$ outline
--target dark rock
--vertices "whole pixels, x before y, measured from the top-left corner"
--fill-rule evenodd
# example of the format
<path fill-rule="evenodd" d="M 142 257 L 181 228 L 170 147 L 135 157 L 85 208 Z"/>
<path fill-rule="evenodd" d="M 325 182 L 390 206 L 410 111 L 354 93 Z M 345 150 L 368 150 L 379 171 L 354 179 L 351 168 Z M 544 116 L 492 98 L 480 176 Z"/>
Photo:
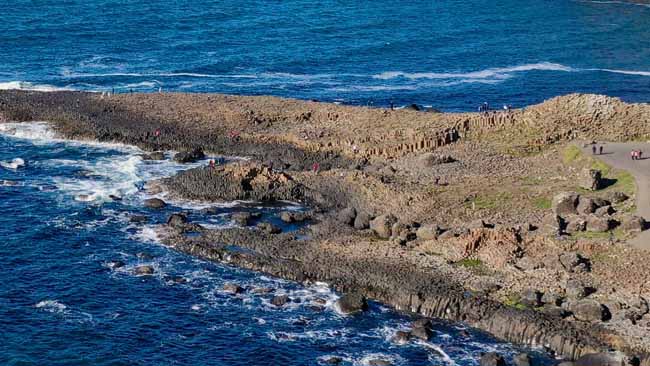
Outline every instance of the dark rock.
<path fill-rule="evenodd" d="M 117 269 L 125 266 L 125 264 L 124 262 L 120 260 L 115 260 L 117 261 L 111 261 L 107 263 L 107 267 L 111 269 Z"/>
<path fill-rule="evenodd" d="M 144 276 L 153 275 L 155 271 L 154 267 L 150 265 L 143 265 L 135 267 L 134 272 L 136 275 L 140 276 Z"/>
<path fill-rule="evenodd" d="M 281 307 L 285 305 L 285 304 L 289 302 L 289 297 L 286 295 L 278 295 L 280 296 L 276 296 L 271 299 L 271 304 L 277 307 Z"/>
<path fill-rule="evenodd" d="M 185 278 L 181 276 L 172 276 L 167 279 L 173 283 L 178 284 L 184 284 L 188 282 L 189 281 Z"/>
<path fill-rule="evenodd" d="M 401 331 L 397 331 L 391 340 L 395 343 L 398 344 L 405 344 L 409 342 L 410 340 L 411 335 L 409 332 Z"/>
<path fill-rule="evenodd" d="M 368 306 L 366 299 L 359 293 L 349 293 L 342 296 L 336 303 L 336 305 L 339 311 L 344 314 L 350 314 L 367 310 Z"/>
<path fill-rule="evenodd" d="M 144 252 L 138 252 L 137 254 L 136 252 L 136 257 L 141 260 L 150 260 L 154 258 L 154 256 L 148 253 Z"/>
<path fill-rule="evenodd" d="M 174 155 L 174 161 L 178 162 L 179 163 L 193 163 L 197 161 L 205 158 L 205 155 L 202 150 L 203 149 L 197 148 L 194 149 L 188 152 L 180 152 Z"/>
<path fill-rule="evenodd" d="M 577 214 L 577 207 L 579 199 L 579 195 L 577 193 L 569 192 L 563 192 L 556 195 L 553 199 L 552 204 L 552 208 L 555 215 L 562 216 L 568 215 Z"/>
<path fill-rule="evenodd" d="M 334 356 L 330 356 L 332 357 L 328 357 L 323 360 L 326 364 L 333 364 L 335 365 L 340 363 L 344 360 L 342 358 Z"/>
<path fill-rule="evenodd" d="M 232 294 L 239 294 L 244 292 L 244 289 L 238 285 L 237 284 L 229 283 L 225 283 L 223 287 L 223 291 Z"/>
<path fill-rule="evenodd" d="M 386 360 L 380 359 L 371 359 L 367 362 L 369 366 L 391 366 L 392 364 L 391 362 Z"/>
<path fill-rule="evenodd" d="M 381 238 L 385 239 L 389 239 L 392 235 L 392 231 L 393 225 L 397 223 L 398 219 L 394 215 L 390 214 L 385 214 L 387 215 L 382 215 L 374 219 L 370 223 L 370 228 Z"/>
<path fill-rule="evenodd" d="M 282 232 L 282 229 L 270 223 L 264 222 L 257 224 L 257 228 L 267 233 L 268 234 L 278 234 Z"/>
<path fill-rule="evenodd" d="M 355 208 L 353 207 L 349 207 L 340 211 L 338 215 L 337 220 L 341 223 L 351 226 L 353 225 L 357 214 Z"/>
<path fill-rule="evenodd" d="M 575 318 L 582 321 L 588 322 L 592 322 L 608 320 L 608 315 L 609 311 L 602 305 L 595 300 L 587 299 L 583 299 L 570 304 L 569 310 L 573 313 Z"/>
<path fill-rule="evenodd" d="M 144 206 L 148 208 L 157 209 L 165 208 L 166 204 L 163 200 L 156 198 L 150 198 L 152 199 L 148 199 L 144 200 Z"/>
<path fill-rule="evenodd" d="M 432 337 L 433 333 L 433 332 L 429 327 L 421 326 L 419 327 L 414 327 L 411 331 L 411 335 L 417 338 L 427 341 Z"/>
<path fill-rule="evenodd" d="M 188 219 L 186 215 L 181 213 L 175 213 L 171 215 L 170 215 L 167 220 L 167 225 L 174 228 L 182 228 L 188 223 Z"/>
<path fill-rule="evenodd" d="M 354 222 L 354 228 L 358 230 L 364 230 L 369 228 L 370 224 L 371 217 L 367 214 L 363 212 L 361 212 L 356 215 Z"/>
<path fill-rule="evenodd" d="M 239 212 L 231 214 L 231 220 L 235 222 L 237 225 L 245 227 L 250 225 L 250 220 L 251 222 L 252 217 L 251 213 L 247 212 Z"/>
<path fill-rule="evenodd" d="M 542 307 L 541 311 L 549 315 L 561 318 L 566 318 L 569 314 L 566 310 L 559 306 L 551 304 L 546 304 Z"/>
<path fill-rule="evenodd" d="M 153 153 L 146 154 L 142 156 L 143 160 L 165 160 L 165 156 L 163 152 L 151 152 Z"/>
<path fill-rule="evenodd" d="M 532 365 L 532 361 L 529 355 L 525 353 L 521 353 L 517 355 L 513 358 L 513 362 L 515 366 L 530 366 Z"/>
<path fill-rule="evenodd" d="M 480 358 L 479 363 L 480 366 L 506 366 L 506 362 L 502 356 L 494 352 L 490 352 L 485 354 Z"/>
<path fill-rule="evenodd" d="M 148 217 L 143 215 L 132 215 L 129 219 L 130 222 L 133 223 L 145 223 L 148 221 Z"/>

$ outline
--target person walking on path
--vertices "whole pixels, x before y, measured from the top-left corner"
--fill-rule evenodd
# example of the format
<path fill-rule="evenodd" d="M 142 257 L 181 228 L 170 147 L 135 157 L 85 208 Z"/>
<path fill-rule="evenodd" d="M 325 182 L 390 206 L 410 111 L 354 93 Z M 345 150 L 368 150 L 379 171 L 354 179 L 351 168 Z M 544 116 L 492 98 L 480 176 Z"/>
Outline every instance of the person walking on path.
<path fill-rule="evenodd" d="M 602 155 L 603 153 L 603 148 L 602 144 L 599 148 L 599 155 Z"/>
<path fill-rule="evenodd" d="M 642 160 L 642 155 L 643 153 L 640 149 L 637 153 L 637 158 L 638 160 Z"/>
<path fill-rule="evenodd" d="M 596 153 L 597 148 L 596 145 L 592 145 L 592 155 L 595 155 Z"/>

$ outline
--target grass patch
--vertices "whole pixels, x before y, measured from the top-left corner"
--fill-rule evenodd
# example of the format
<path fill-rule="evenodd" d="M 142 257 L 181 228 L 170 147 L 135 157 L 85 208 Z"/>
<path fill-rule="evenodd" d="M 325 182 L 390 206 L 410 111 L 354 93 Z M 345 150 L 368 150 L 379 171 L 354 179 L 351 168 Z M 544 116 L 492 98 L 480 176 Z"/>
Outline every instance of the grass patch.
<path fill-rule="evenodd" d="M 570 238 L 577 239 L 602 240 L 611 240 L 609 239 L 617 240 L 625 238 L 626 234 L 622 228 L 617 228 L 613 230 L 606 232 L 588 232 L 588 231 L 573 233 Z"/>
<path fill-rule="evenodd" d="M 527 306 L 526 306 L 520 302 L 520 298 L 519 295 L 515 294 L 510 294 L 512 295 L 507 296 L 503 303 L 505 305 L 519 310 L 523 310 L 527 309 Z"/>
<path fill-rule="evenodd" d="M 551 199 L 544 197 L 537 197 L 533 202 L 534 206 L 539 209 L 546 210 L 550 209 L 552 207 L 552 203 Z"/>
<path fill-rule="evenodd" d="M 571 145 L 562 151 L 562 160 L 564 164 L 569 165 L 579 160 L 582 155 L 582 151 L 576 146 L 575 145 Z"/>
<path fill-rule="evenodd" d="M 471 259 L 467 258 L 459 261 L 455 263 L 455 265 L 466 268 L 476 275 L 489 275 L 490 273 L 489 269 L 485 265 L 480 259 Z"/>
<path fill-rule="evenodd" d="M 500 192 L 493 194 L 483 194 L 477 196 L 465 203 L 465 207 L 478 210 L 487 209 L 493 209 L 501 207 L 505 203 L 509 203 L 512 199 L 512 195 L 507 192 Z"/>

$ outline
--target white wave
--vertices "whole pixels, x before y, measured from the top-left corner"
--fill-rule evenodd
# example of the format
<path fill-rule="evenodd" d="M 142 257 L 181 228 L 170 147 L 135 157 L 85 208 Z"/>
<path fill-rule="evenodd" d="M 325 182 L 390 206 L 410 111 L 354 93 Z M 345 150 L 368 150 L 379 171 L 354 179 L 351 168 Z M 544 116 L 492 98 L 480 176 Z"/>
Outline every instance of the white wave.
<path fill-rule="evenodd" d="M 382 353 L 370 353 L 365 355 L 361 358 L 354 361 L 352 365 L 359 366 L 366 366 L 370 365 L 370 361 L 375 360 L 384 360 L 388 362 L 393 365 L 398 365 L 403 363 L 405 360 L 398 355 L 393 355 Z"/>
<path fill-rule="evenodd" d="M 64 304 L 56 300 L 43 300 L 34 305 L 34 307 L 43 311 L 55 314 L 62 316 L 65 320 L 70 321 L 81 323 L 93 322 L 93 315 L 83 312 L 74 310 L 69 308 Z"/>
<path fill-rule="evenodd" d="M 61 303 L 56 300 L 45 300 L 39 302 L 34 306 L 37 308 L 42 309 L 45 311 L 51 312 L 55 312 L 59 313 L 64 311 L 68 308 L 65 304 Z"/>
<path fill-rule="evenodd" d="M 438 345 L 432 343 L 421 341 L 417 341 L 417 344 L 421 345 L 427 348 L 434 350 L 446 364 L 451 365 L 456 365 L 456 364 L 446 352 Z"/>
<path fill-rule="evenodd" d="M 583 3 L 604 4 L 611 4 L 622 5 L 635 6 L 639 6 L 643 7 L 650 8 L 650 4 L 644 3 L 640 3 L 629 1 L 596 1 L 595 1 L 582 0 L 577 2 L 581 2 Z"/>
<path fill-rule="evenodd" d="M 467 80 L 472 79 L 488 79 L 492 78 L 501 80 L 509 78 L 515 73 L 531 71 L 554 71 L 571 72 L 576 70 L 571 67 L 555 63 L 544 62 L 529 64 L 500 68 L 491 68 L 483 70 L 464 73 L 410 73 L 399 71 L 391 71 L 378 74 L 373 76 L 373 78 L 383 80 L 388 80 L 402 77 L 408 79 L 463 79 Z"/>
<path fill-rule="evenodd" d="M 58 91 L 73 90 L 66 87 L 58 87 L 50 85 L 44 84 L 35 84 L 30 82 L 24 81 L 10 81 L 6 82 L 0 82 L 0 90 L 17 90 L 40 91 L 47 92 Z"/>
<path fill-rule="evenodd" d="M 643 71 L 627 70 L 609 69 L 605 69 L 594 68 L 590 69 L 586 69 L 584 70 L 591 71 L 599 71 L 613 73 L 628 75 L 645 76 L 650 76 L 650 71 Z"/>
<path fill-rule="evenodd" d="M 21 158 L 15 158 L 10 161 L 0 161 L 0 166 L 6 169 L 16 170 L 25 166 L 25 161 Z"/>

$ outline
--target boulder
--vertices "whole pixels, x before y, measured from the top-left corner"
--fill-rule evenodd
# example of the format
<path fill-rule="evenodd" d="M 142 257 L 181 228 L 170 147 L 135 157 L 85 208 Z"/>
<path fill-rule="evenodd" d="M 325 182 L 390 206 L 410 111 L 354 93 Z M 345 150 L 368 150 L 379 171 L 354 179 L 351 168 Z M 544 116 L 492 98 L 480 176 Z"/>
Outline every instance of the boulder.
<path fill-rule="evenodd" d="M 397 331 L 393 337 L 391 339 L 392 342 L 400 345 L 405 344 L 409 342 L 411 336 L 409 332 L 401 331 Z"/>
<path fill-rule="evenodd" d="M 201 148 L 196 148 L 190 151 L 176 153 L 174 157 L 174 161 L 181 163 L 193 163 L 197 161 L 205 158 L 205 155 Z"/>
<path fill-rule="evenodd" d="M 437 238 L 442 232 L 441 228 L 437 225 L 433 224 L 427 224 L 429 225 L 424 225 L 418 228 L 416 232 L 417 239 L 418 238 L 424 240 L 433 240 Z"/>
<path fill-rule="evenodd" d="M 342 210 L 338 213 L 337 220 L 341 223 L 351 226 L 353 225 L 357 214 L 356 211 L 357 210 L 353 207 L 349 207 Z"/>
<path fill-rule="evenodd" d="M 145 223 L 148 221 L 148 217 L 144 215 L 132 215 L 129 219 L 130 222 L 133 223 Z"/>
<path fill-rule="evenodd" d="M 271 302 L 271 304 L 277 307 L 281 307 L 285 305 L 285 304 L 289 302 L 289 297 L 286 295 L 280 295 L 272 298 L 270 302 Z"/>
<path fill-rule="evenodd" d="M 151 152 L 153 153 L 146 154 L 142 156 L 142 159 L 145 160 L 165 160 L 165 156 L 163 152 Z"/>
<path fill-rule="evenodd" d="M 611 202 L 605 199 L 597 197 L 593 197 L 595 198 L 591 198 L 591 199 L 596 206 L 598 208 L 611 205 Z"/>
<path fill-rule="evenodd" d="M 542 307 L 541 311 L 546 314 L 556 317 L 560 318 L 564 318 L 569 315 L 566 310 L 559 306 L 550 304 L 546 304 Z"/>
<path fill-rule="evenodd" d="M 574 363 L 575 366 L 624 366 L 628 364 L 622 354 L 615 353 L 595 353 L 585 355 L 577 359 Z"/>
<path fill-rule="evenodd" d="M 433 330 L 428 327 L 421 326 L 419 327 L 414 327 L 411 331 L 411 335 L 422 340 L 427 341 L 433 336 Z"/>
<path fill-rule="evenodd" d="M 525 305 L 529 307 L 537 307 L 541 305 L 541 301 L 542 295 L 540 292 L 533 289 L 527 289 L 522 292 L 520 298 L 520 302 L 524 305 Z"/>
<path fill-rule="evenodd" d="M 593 169 L 583 169 L 578 177 L 578 181 L 579 187 L 584 189 L 589 190 L 595 191 L 601 189 L 603 186 L 603 180 L 601 171 Z"/>
<path fill-rule="evenodd" d="M 574 279 L 569 279 L 565 286 L 565 290 L 566 296 L 570 299 L 574 300 L 578 300 L 582 299 L 588 295 L 588 290 L 581 281 Z"/>
<path fill-rule="evenodd" d="M 167 220 L 167 225 L 174 228 L 182 228 L 188 223 L 188 219 L 186 215 L 181 213 L 175 213 L 171 215 L 170 215 Z"/>
<path fill-rule="evenodd" d="M 612 215 L 615 211 L 612 206 L 608 205 L 597 208 L 594 213 L 594 215 L 598 217 L 603 217 Z"/>
<path fill-rule="evenodd" d="M 587 227 L 587 223 L 583 218 L 579 217 L 573 217 L 566 225 L 565 231 L 569 234 L 574 234 L 576 233 L 585 231 Z"/>
<path fill-rule="evenodd" d="M 577 207 L 580 196 L 576 193 L 570 192 L 563 192 L 558 194 L 553 198 L 552 205 L 553 212 L 558 216 L 563 216 L 568 215 L 577 214 Z"/>
<path fill-rule="evenodd" d="M 284 211 L 280 213 L 280 219 L 284 222 L 289 223 L 300 222 L 305 221 L 308 217 L 307 213 L 302 212 L 288 211 Z"/>
<path fill-rule="evenodd" d="M 467 227 L 467 229 L 473 230 L 475 229 L 479 229 L 486 228 L 487 226 L 485 222 L 483 220 L 479 219 L 471 222 Z"/>
<path fill-rule="evenodd" d="M 389 239 L 392 235 L 392 229 L 393 225 L 397 223 L 398 219 L 394 215 L 390 214 L 386 214 L 378 217 L 370 221 L 370 228 L 381 238 L 385 239 Z"/>
<path fill-rule="evenodd" d="M 576 209 L 579 215 L 588 215 L 594 213 L 597 208 L 598 208 L 595 202 L 591 198 L 585 197 L 581 197 L 580 196 L 578 205 Z"/>
<path fill-rule="evenodd" d="M 134 272 L 136 275 L 141 276 L 146 276 L 153 275 L 155 271 L 154 267 L 150 265 L 142 265 L 135 267 Z"/>
<path fill-rule="evenodd" d="M 506 366 L 506 363 L 504 358 L 500 355 L 494 352 L 490 352 L 481 356 L 479 363 L 480 366 Z"/>
<path fill-rule="evenodd" d="M 343 360 L 342 358 L 334 356 L 332 356 L 325 358 L 323 361 L 327 364 L 331 364 L 335 365 L 339 364 L 344 361 Z"/>
<path fill-rule="evenodd" d="M 160 209 L 166 207 L 166 203 L 162 200 L 157 198 L 150 198 L 152 199 L 148 199 L 144 200 L 144 206 L 148 208 L 156 209 Z"/>
<path fill-rule="evenodd" d="M 348 293 L 343 295 L 340 299 L 338 299 L 335 305 L 339 311 L 343 314 L 350 314 L 365 311 L 368 307 L 367 301 L 363 295 L 356 293 Z"/>
<path fill-rule="evenodd" d="M 225 283 L 223 287 L 223 291 L 232 294 L 239 294 L 244 292 L 244 289 L 240 286 L 236 284 L 230 283 Z"/>
<path fill-rule="evenodd" d="M 625 193 L 618 191 L 614 191 L 607 194 L 607 199 L 613 203 L 616 204 L 621 203 L 629 199 L 629 195 L 628 197 Z"/>
<path fill-rule="evenodd" d="M 356 217 L 354 221 L 354 228 L 358 230 L 364 230 L 369 228 L 371 218 L 368 214 L 361 212 L 356 215 Z"/>
<path fill-rule="evenodd" d="M 513 359 L 513 364 L 516 366 L 530 366 L 532 365 L 532 361 L 530 356 L 526 353 L 521 353 L 516 355 Z"/>
<path fill-rule="evenodd" d="M 606 232 L 610 230 L 614 227 L 614 222 L 610 218 L 604 217 L 599 217 L 594 215 L 590 215 L 586 220 L 587 224 L 585 229 L 590 232 L 595 232 L 599 233 Z"/>
<path fill-rule="evenodd" d="M 107 267 L 111 269 L 117 269 L 125 266 L 125 264 L 123 261 L 119 260 L 114 260 L 116 261 L 111 261 L 107 263 Z"/>
<path fill-rule="evenodd" d="M 602 305 L 598 302 L 594 300 L 588 299 L 583 299 L 576 302 L 570 304 L 569 309 L 577 320 L 588 322 L 592 322 L 603 321 L 608 319 L 609 311 Z"/>
<path fill-rule="evenodd" d="M 543 294 L 541 301 L 545 304 L 559 305 L 563 302 L 563 297 L 553 292 L 549 291 L 548 291 Z"/>
<path fill-rule="evenodd" d="M 560 264 L 566 271 L 571 272 L 584 272 L 590 270 L 590 265 L 588 260 L 581 255 L 575 252 L 567 252 L 561 254 L 558 259 Z M 548 266 L 552 268 L 555 266 Z"/>
<path fill-rule="evenodd" d="M 628 216 L 623 219 L 622 225 L 623 229 L 629 232 L 641 232 L 647 228 L 647 223 L 645 219 L 641 217 L 637 216 Z"/>
<path fill-rule="evenodd" d="M 251 213 L 247 212 L 238 212 L 237 213 L 233 213 L 230 217 L 232 221 L 234 221 L 237 225 L 245 227 L 250 225 L 250 220 L 251 222 L 252 217 Z"/>
<path fill-rule="evenodd" d="M 268 234 L 278 234 L 282 232 L 282 229 L 270 223 L 266 222 L 261 222 L 263 223 L 258 223 L 256 227 L 260 230 Z"/>

